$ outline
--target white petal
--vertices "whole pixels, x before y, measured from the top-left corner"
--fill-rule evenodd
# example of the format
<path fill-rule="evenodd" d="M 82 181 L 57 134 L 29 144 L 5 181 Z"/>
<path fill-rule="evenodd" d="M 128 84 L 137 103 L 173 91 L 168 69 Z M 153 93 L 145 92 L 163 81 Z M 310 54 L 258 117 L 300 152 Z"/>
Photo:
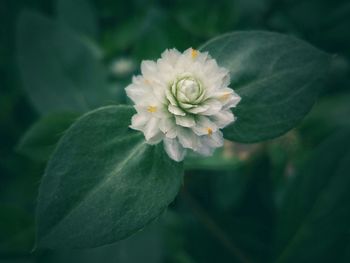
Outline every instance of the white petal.
<path fill-rule="evenodd" d="M 201 116 L 197 118 L 196 122 L 196 126 L 192 127 L 193 132 L 200 136 L 204 135 L 208 135 L 209 133 L 213 133 L 217 131 L 218 128 L 216 124 L 209 119 L 210 118 L 203 116 Z"/>
<path fill-rule="evenodd" d="M 219 101 L 224 102 L 228 101 L 231 97 L 234 92 L 234 91 L 230 88 L 224 87 L 226 88 L 222 88 L 215 91 L 212 96 L 219 100 Z"/>
<path fill-rule="evenodd" d="M 213 153 L 215 149 L 216 148 L 211 148 L 211 147 L 202 143 L 199 148 L 198 148 L 196 152 L 204 156 L 211 156 Z"/>
<path fill-rule="evenodd" d="M 222 87 L 225 87 L 229 86 L 230 82 L 230 74 L 228 74 L 224 76 L 222 80 Z"/>
<path fill-rule="evenodd" d="M 231 123 L 235 120 L 235 118 L 233 114 L 230 110 L 223 110 L 225 111 L 221 111 L 216 114 L 212 116 L 210 116 L 210 118 L 219 128 L 223 128 L 225 127 Z"/>
<path fill-rule="evenodd" d="M 205 103 L 205 105 L 209 106 L 208 110 L 205 111 L 200 114 L 207 115 L 214 115 L 218 113 L 222 108 L 222 104 L 217 100 L 211 99 L 212 100 L 207 100 Z"/>
<path fill-rule="evenodd" d="M 176 138 L 178 133 L 177 132 L 177 127 L 175 126 L 173 127 L 166 132 L 165 135 L 166 137 L 172 139 Z"/>
<path fill-rule="evenodd" d="M 193 117 L 189 115 L 185 115 L 187 116 L 175 116 L 176 122 L 176 124 L 184 127 L 192 127 L 196 125 L 195 121 Z"/>
<path fill-rule="evenodd" d="M 185 116 L 186 114 L 183 110 L 176 106 L 174 106 L 171 104 L 169 104 L 168 107 L 169 112 L 175 115 L 181 116 Z"/>
<path fill-rule="evenodd" d="M 209 105 L 199 105 L 201 106 L 196 106 L 191 109 L 188 109 L 187 111 L 194 114 L 202 113 L 208 110 L 209 109 Z"/>
<path fill-rule="evenodd" d="M 198 52 L 198 54 L 196 58 L 196 61 L 202 64 L 204 64 L 208 58 L 208 52 Z"/>
<path fill-rule="evenodd" d="M 195 105 L 188 103 L 184 103 L 180 101 L 179 102 L 179 106 L 182 108 L 187 110 L 193 108 Z"/>
<path fill-rule="evenodd" d="M 175 66 L 177 68 L 178 72 L 178 73 L 182 73 L 187 72 L 187 71 L 192 64 L 193 62 L 192 58 L 189 52 L 191 52 L 192 49 L 187 49 L 178 59 Z"/>
<path fill-rule="evenodd" d="M 177 139 L 171 139 L 165 138 L 163 142 L 164 142 L 164 148 L 170 158 L 178 162 L 182 161 L 183 160 L 186 153 L 186 151 L 178 141 Z"/>
<path fill-rule="evenodd" d="M 184 93 L 178 90 L 177 91 L 177 95 L 176 93 L 177 97 L 177 101 L 178 100 L 182 102 L 189 102 L 189 100 Z"/>
<path fill-rule="evenodd" d="M 183 53 L 184 56 L 189 57 L 190 57 L 193 50 L 193 48 L 189 47 L 191 48 L 186 49 Z"/>
<path fill-rule="evenodd" d="M 141 130 L 146 124 L 149 120 L 149 116 L 148 116 L 145 114 L 134 114 L 132 118 L 132 123 L 129 127 L 136 130 Z"/>
<path fill-rule="evenodd" d="M 226 109 L 233 108 L 231 107 L 236 107 L 236 105 L 240 102 L 241 98 L 239 95 L 234 92 L 233 93 L 228 102 L 225 103 L 223 108 Z"/>
<path fill-rule="evenodd" d="M 157 64 L 153 61 L 149 60 L 145 60 L 141 62 L 141 70 L 142 74 L 146 79 L 149 78 L 153 78 L 153 77 L 157 72 Z"/>
<path fill-rule="evenodd" d="M 158 82 L 154 82 L 151 84 L 149 84 L 151 88 L 151 90 L 154 95 L 157 99 L 158 101 L 163 102 L 165 101 L 165 89 L 164 84 Z"/>
<path fill-rule="evenodd" d="M 159 127 L 162 132 L 165 133 L 169 130 L 175 126 L 174 123 L 174 121 L 172 117 L 167 117 L 169 118 L 162 118 L 159 123 Z"/>
<path fill-rule="evenodd" d="M 157 65 L 159 70 L 162 74 L 162 75 L 166 74 L 168 78 L 169 77 L 174 74 L 173 73 L 174 69 L 172 64 L 162 58 L 157 60 Z M 167 79 L 166 77 L 165 79 Z"/>
<path fill-rule="evenodd" d="M 188 148 L 194 150 L 198 149 L 198 145 L 200 142 L 199 136 L 198 136 L 191 131 L 190 129 L 182 128 L 178 128 L 177 131 L 177 135 L 180 143 L 184 148 Z"/>
<path fill-rule="evenodd" d="M 163 60 L 173 66 L 175 66 L 176 63 L 178 59 L 181 55 L 181 54 L 178 50 L 174 49 L 166 49 L 161 55 L 162 60 Z"/>
<path fill-rule="evenodd" d="M 171 104 L 175 106 L 177 105 L 177 103 L 174 97 L 170 91 L 171 90 L 166 89 L 168 90 L 165 91 L 166 97 Z"/>
<path fill-rule="evenodd" d="M 203 66 L 203 70 L 207 76 L 209 76 L 216 72 L 217 72 L 218 66 L 216 60 L 212 59 L 207 59 L 205 64 Z"/>
<path fill-rule="evenodd" d="M 213 135 L 202 136 L 203 144 L 206 145 L 207 145 L 213 148 L 222 147 L 224 142 L 223 136 L 221 131 L 218 130 L 218 131 L 212 134 Z"/>
<path fill-rule="evenodd" d="M 159 127 L 163 134 L 168 138 L 175 138 L 177 135 L 177 127 L 175 123 L 175 121 L 173 117 L 167 117 L 169 118 L 165 118 L 161 119 L 160 124 L 159 122 Z"/>
<path fill-rule="evenodd" d="M 165 113 L 162 109 L 162 105 L 157 105 L 157 103 L 156 102 L 152 103 L 154 102 L 145 101 L 144 103 L 138 105 L 134 105 L 134 107 L 139 114 L 143 114 L 147 115 L 149 119 L 155 117 L 161 118 L 163 117 Z M 156 111 L 155 112 L 151 112 L 149 111 L 149 107 L 155 107 Z"/>
<path fill-rule="evenodd" d="M 125 88 L 127 95 L 134 103 L 138 103 L 144 99 L 147 94 L 147 88 L 141 86 L 136 84 L 132 83 Z"/>
<path fill-rule="evenodd" d="M 155 118 L 151 118 L 147 123 L 145 126 L 143 131 L 145 136 L 146 141 L 152 140 L 153 137 L 157 136 L 160 131 L 159 128 L 159 119 Z"/>
<path fill-rule="evenodd" d="M 151 145 L 157 144 L 163 140 L 164 136 L 164 134 L 162 132 L 158 131 L 159 132 L 148 140 L 147 141 L 148 144 L 153 144 Z"/>

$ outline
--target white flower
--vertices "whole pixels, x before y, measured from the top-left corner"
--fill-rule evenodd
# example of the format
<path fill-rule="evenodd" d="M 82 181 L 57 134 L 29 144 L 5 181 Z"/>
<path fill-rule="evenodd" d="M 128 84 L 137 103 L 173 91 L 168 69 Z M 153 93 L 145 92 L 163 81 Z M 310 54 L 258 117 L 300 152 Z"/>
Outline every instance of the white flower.
<path fill-rule="evenodd" d="M 200 52 L 191 48 L 182 53 L 174 49 L 166 50 L 157 61 L 142 61 L 141 66 L 142 75 L 133 77 L 132 83 L 126 89 L 127 94 L 135 104 L 134 106 L 137 112 L 132 119 L 131 128 L 143 132 L 146 140 L 149 144 L 155 144 L 163 141 L 165 150 L 171 158 L 177 161 L 183 160 L 187 148 L 206 156 L 211 155 L 214 149 L 223 145 L 223 136 L 220 130 L 235 120 L 230 108 L 235 107 L 241 98 L 229 87 L 230 79 L 228 70 L 218 66 L 215 60 L 210 57 L 207 52 Z"/>

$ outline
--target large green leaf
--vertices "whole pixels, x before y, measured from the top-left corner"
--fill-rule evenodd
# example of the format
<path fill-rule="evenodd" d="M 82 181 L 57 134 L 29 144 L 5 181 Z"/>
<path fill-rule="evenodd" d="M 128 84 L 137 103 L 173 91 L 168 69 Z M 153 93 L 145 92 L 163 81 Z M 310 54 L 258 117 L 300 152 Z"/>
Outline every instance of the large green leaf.
<path fill-rule="evenodd" d="M 231 86 L 243 99 L 233 111 L 238 120 L 224 130 L 224 134 L 227 139 L 243 142 L 256 142 L 276 137 L 286 132 L 292 128 L 308 113 L 322 89 L 325 77 L 327 76 L 329 64 L 329 56 L 306 43 L 293 37 L 276 33 L 257 31 L 247 31 L 227 34 L 214 39 L 205 44 L 201 49 L 207 51 L 217 60 L 218 64 L 228 69 L 231 76 Z"/>
<path fill-rule="evenodd" d="M 277 262 L 340 262 L 345 250 L 349 243 L 349 237 L 350 229 L 349 225 L 350 219 L 350 210 L 349 206 L 350 194 L 350 131 L 349 129 L 337 133 L 322 144 L 316 151 L 314 156 L 297 178 L 293 186 L 289 189 L 286 201 L 279 215 L 276 244 L 277 252 Z"/>
<path fill-rule="evenodd" d="M 69 128 L 60 141 L 48 165 L 40 187 L 37 214 L 37 222 L 38 226 L 37 239 L 38 247 L 94 247 L 114 242 L 123 239 L 139 230 L 157 217 L 169 204 L 176 196 L 182 181 L 182 164 L 170 160 L 164 151 L 162 145 L 152 146 L 146 144 L 142 134 L 128 128 L 131 117 L 134 113 L 133 107 L 123 106 L 108 106 L 93 111 L 85 115 Z"/>
<path fill-rule="evenodd" d="M 17 41 L 19 66 L 24 87 L 36 109 L 41 113 L 45 114 L 49 112 L 66 111 L 81 112 L 85 112 L 103 105 L 111 104 L 115 103 L 116 99 L 112 97 L 107 86 L 105 72 L 102 66 L 98 60 L 93 54 L 90 47 L 82 40 L 64 26 L 34 12 L 25 11 L 20 16 L 17 29 Z"/>
<path fill-rule="evenodd" d="M 37 161 L 47 161 L 54 149 L 58 141 L 63 134 L 66 129 L 74 122 L 78 115 L 74 113 L 52 113 L 40 119 L 30 127 L 28 131 L 24 134 L 19 143 L 16 150 L 20 153 L 25 155 L 30 158 Z"/>

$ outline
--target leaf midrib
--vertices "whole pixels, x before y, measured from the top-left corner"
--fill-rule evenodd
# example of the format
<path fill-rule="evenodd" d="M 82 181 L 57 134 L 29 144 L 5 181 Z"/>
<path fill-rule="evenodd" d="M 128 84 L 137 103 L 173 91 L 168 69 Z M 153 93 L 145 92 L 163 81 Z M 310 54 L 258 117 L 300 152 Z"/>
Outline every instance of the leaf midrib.
<path fill-rule="evenodd" d="M 107 176 L 106 176 L 94 187 L 84 195 L 85 196 L 70 209 L 68 211 L 63 217 L 63 218 L 53 225 L 50 229 L 41 239 L 42 241 L 46 236 L 46 238 L 56 230 L 60 224 L 64 221 L 77 209 L 83 204 L 85 200 L 92 196 L 102 187 L 109 181 L 111 177 Z M 123 169 L 128 162 L 129 161 L 134 157 L 142 153 L 141 149 L 146 146 L 146 142 L 142 139 L 140 142 L 136 144 L 133 150 L 129 152 L 129 154 L 125 156 L 125 158 L 116 167 L 114 175 L 118 175 Z"/>

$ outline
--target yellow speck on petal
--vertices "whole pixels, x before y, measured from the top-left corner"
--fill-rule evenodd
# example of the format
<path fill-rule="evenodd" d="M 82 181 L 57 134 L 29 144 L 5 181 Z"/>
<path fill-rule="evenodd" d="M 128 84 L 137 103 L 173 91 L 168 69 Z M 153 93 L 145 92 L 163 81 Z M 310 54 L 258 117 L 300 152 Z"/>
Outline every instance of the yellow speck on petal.
<path fill-rule="evenodd" d="M 213 130 L 211 128 L 207 128 L 207 132 L 210 137 L 213 133 Z"/>
<path fill-rule="evenodd" d="M 199 52 L 195 49 L 192 49 L 191 51 L 191 55 L 193 59 L 197 57 Z"/>
<path fill-rule="evenodd" d="M 148 106 L 147 109 L 147 111 L 151 113 L 155 113 L 157 111 L 157 107 L 155 106 Z"/>
<path fill-rule="evenodd" d="M 147 79 L 144 79 L 144 82 L 148 85 L 152 84 L 151 83 L 151 81 Z"/>
<path fill-rule="evenodd" d="M 225 93 L 227 94 L 223 94 L 220 98 L 220 100 L 224 101 L 228 99 L 229 98 L 231 94 L 229 93 Z"/>

